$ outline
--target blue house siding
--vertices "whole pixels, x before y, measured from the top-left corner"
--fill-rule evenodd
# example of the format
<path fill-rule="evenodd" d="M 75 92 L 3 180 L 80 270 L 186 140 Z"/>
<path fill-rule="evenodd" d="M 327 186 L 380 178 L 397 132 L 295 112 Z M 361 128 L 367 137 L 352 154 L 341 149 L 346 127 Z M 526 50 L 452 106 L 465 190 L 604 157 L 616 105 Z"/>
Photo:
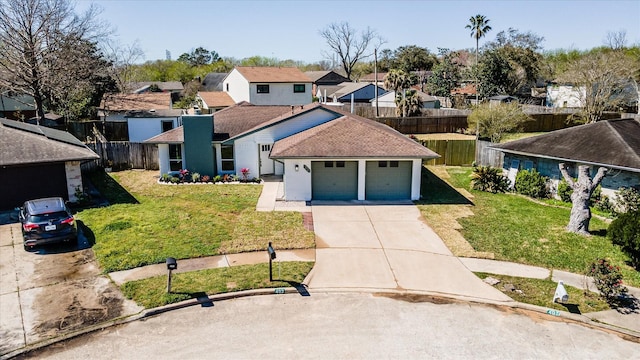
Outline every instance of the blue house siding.
<path fill-rule="evenodd" d="M 213 115 L 195 115 L 193 116 L 183 116 L 184 142 L 184 163 L 191 172 L 197 172 L 203 175 L 215 175 L 215 165 L 214 150 L 212 145 L 213 129 Z"/>

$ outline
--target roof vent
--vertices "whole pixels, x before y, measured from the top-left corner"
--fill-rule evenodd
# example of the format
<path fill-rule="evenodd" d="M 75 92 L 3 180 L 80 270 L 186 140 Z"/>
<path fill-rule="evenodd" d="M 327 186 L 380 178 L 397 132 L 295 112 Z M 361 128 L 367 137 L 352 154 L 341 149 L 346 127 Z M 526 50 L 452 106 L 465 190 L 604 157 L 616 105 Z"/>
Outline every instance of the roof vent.
<path fill-rule="evenodd" d="M 149 112 L 156 112 L 156 109 L 150 109 Z"/>

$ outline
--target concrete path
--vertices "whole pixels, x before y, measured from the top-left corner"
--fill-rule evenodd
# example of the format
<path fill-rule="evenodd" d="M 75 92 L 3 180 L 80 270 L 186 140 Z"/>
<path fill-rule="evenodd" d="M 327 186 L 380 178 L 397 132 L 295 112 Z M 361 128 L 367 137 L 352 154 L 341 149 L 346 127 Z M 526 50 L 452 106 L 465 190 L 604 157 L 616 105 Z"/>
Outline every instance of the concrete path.
<path fill-rule="evenodd" d="M 317 205 L 313 203 L 312 209 L 316 239 L 316 264 L 305 281 L 311 291 L 327 290 L 331 289 L 376 291 L 393 290 L 438 294 L 479 301 L 508 303 L 513 300 L 479 279 L 464 266 L 448 249 L 441 240 L 421 219 L 421 215 L 416 205 Z"/>

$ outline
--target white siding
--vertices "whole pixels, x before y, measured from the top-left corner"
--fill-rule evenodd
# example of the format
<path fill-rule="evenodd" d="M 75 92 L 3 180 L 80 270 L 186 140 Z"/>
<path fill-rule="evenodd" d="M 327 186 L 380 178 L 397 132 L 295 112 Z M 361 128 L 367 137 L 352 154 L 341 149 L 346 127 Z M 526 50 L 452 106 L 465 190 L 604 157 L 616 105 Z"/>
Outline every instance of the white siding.
<path fill-rule="evenodd" d="M 585 89 L 581 87 L 575 89 L 573 86 L 557 85 L 552 85 L 547 87 L 547 106 L 558 108 L 566 107 L 573 108 L 583 107 L 583 100 L 586 95 Z"/>
<path fill-rule="evenodd" d="M 168 173 L 170 170 L 169 148 L 169 144 L 158 144 L 159 164 L 160 175 Z"/>
<path fill-rule="evenodd" d="M 179 126 L 178 118 L 174 117 L 169 117 L 165 118 L 128 118 L 128 126 L 129 142 L 141 142 L 162 133 L 162 121 L 171 121 L 173 124 L 173 129 Z"/>
<path fill-rule="evenodd" d="M 78 200 L 75 194 L 77 188 L 84 192 L 81 173 L 80 162 L 78 161 L 69 161 L 65 163 L 65 168 L 67 185 L 68 195 L 69 201 L 73 202 Z"/>
<path fill-rule="evenodd" d="M 251 102 L 249 88 L 249 82 L 236 70 L 238 69 L 233 69 L 229 74 L 223 81 L 223 91 L 227 92 L 236 103 L 243 101 Z"/>

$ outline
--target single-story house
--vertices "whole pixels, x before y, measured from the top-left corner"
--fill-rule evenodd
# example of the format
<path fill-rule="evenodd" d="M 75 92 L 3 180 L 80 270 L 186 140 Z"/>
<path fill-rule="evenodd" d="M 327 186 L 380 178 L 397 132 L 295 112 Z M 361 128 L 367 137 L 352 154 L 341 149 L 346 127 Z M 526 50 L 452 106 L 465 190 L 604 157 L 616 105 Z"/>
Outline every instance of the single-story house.
<path fill-rule="evenodd" d="M 363 83 L 345 82 L 335 86 L 318 86 L 317 97 L 324 100 L 320 102 L 329 102 L 350 103 L 352 94 L 355 103 L 367 103 L 376 97 L 375 86 L 371 83 Z M 378 85 L 377 95 L 385 94 L 388 91 Z"/>
<path fill-rule="evenodd" d="M 578 165 L 590 165 L 594 174 L 599 167 L 607 167 L 609 171 L 601 183 L 602 193 L 612 198 L 620 187 L 640 186 L 640 122 L 633 119 L 613 119 L 554 131 L 544 134 L 492 146 L 504 154 L 503 169 L 508 173 L 511 180 L 515 179 L 518 170 L 535 168 L 539 173 L 550 178 L 555 188 L 562 177 L 558 165 L 563 162 L 571 166 L 570 173 L 574 177 Z"/>
<path fill-rule="evenodd" d="M 127 112 L 141 110 L 161 110 L 172 109 L 171 93 L 167 92 L 151 92 L 149 93 L 134 94 L 114 93 L 109 93 L 104 95 L 99 108 L 98 114 L 102 120 L 109 122 L 125 122 L 126 118 Z"/>
<path fill-rule="evenodd" d="M 76 201 L 76 189 L 83 190 L 83 185 L 80 166 L 82 162 L 96 159 L 100 157 L 72 135 L 63 131 L 2 118 L 0 122 L 0 209 L 12 209 L 22 205 L 26 200 L 44 197 L 60 196 L 69 201 Z"/>
<path fill-rule="evenodd" d="M 320 96 L 317 96 L 319 86 L 335 86 L 344 82 L 349 82 L 349 79 L 339 74 L 334 71 L 306 71 L 304 74 L 308 76 L 312 81 L 312 94 L 316 94 L 316 97 L 320 98 Z"/>
<path fill-rule="evenodd" d="M 230 174 L 241 175 L 241 169 L 248 168 L 252 178 L 270 174 L 283 175 L 285 200 L 330 200 L 419 199 L 422 163 L 423 159 L 438 158 L 437 154 L 387 126 L 319 103 L 295 107 L 261 106 L 241 103 L 210 115 L 183 116 L 183 126 L 153 137 L 145 142 L 158 144 L 160 170 L 161 174 L 180 168 L 185 168 L 203 175 Z"/>
<path fill-rule="evenodd" d="M 206 113 L 212 113 L 235 104 L 234 100 L 230 97 L 228 93 L 220 91 L 199 91 L 196 95 L 196 100 L 202 104 L 201 109 L 206 110 Z"/>
<path fill-rule="evenodd" d="M 440 108 L 440 101 L 436 97 L 432 96 L 420 91 L 416 90 L 418 95 L 422 100 L 423 108 L 427 109 L 431 108 L 432 109 Z M 395 99 L 396 95 L 395 91 L 391 91 L 379 96 L 378 97 L 378 107 L 388 107 L 395 108 L 396 106 Z M 376 100 L 375 98 L 371 100 L 372 107 L 376 107 Z"/>
<path fill-rule="evenodd" d="M 570 84 L 565 84 L 551 83 L 547 85 L 546 92 L 546 104 L 548 107 L 559 108 L 578 108 L 583 107 L 583 102 L 586 96 L 586 89 L 583 87 L 577 87 Z"/>

